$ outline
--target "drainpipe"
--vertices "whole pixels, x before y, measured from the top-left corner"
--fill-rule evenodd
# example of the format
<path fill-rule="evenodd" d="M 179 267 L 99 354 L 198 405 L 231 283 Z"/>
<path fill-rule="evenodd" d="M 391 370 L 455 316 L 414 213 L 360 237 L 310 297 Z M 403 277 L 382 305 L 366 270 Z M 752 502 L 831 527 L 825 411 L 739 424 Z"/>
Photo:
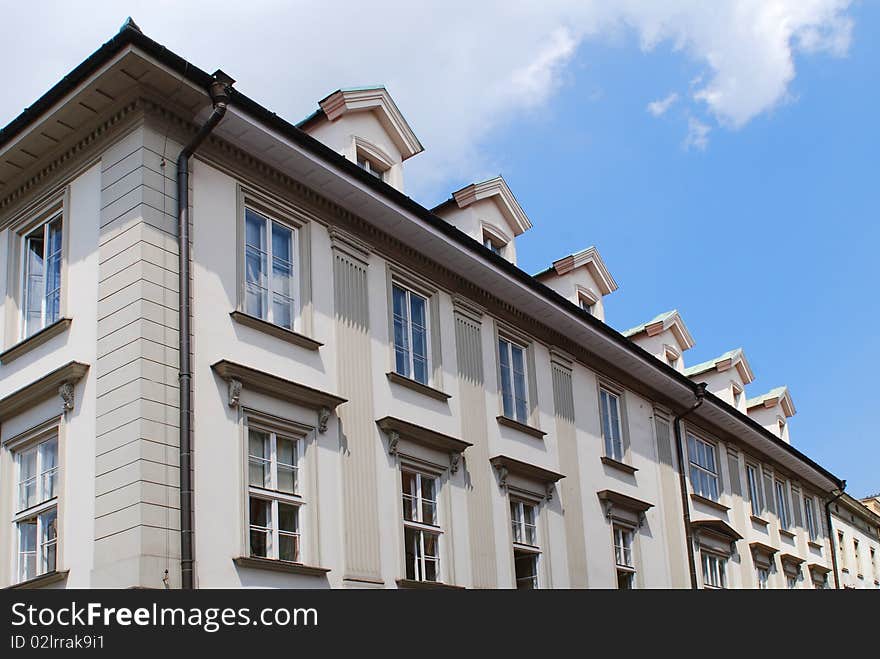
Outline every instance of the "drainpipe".
<path fill-rule="evenodd" d="M 841 483 L 841 488 L 835 496 L 825 503 L 826 524 L 828 531 L 830 550 L 831 548 L 832 567 L 835 584 L 835 589 L 840 589 L 840 581 L 838 571 L 838 564 L 836 552 L 836 538 L 833 533 L 832 524 L 831 505 L 837 501 L 844 493 L 846 485 L 846 481 L 844 479 Z"/>
<path fill-rule="evenodd" d="M 189 159 L 223 118 L 226 112 L 231 86 L 235 81 L 219 70 L 213 74 L 213 81 L 208 89 L 213 106 L 213 112 L 194 137 L 181 151 L 177 160 L 177 200 L 179 247 L 179 294 L 180 298 L 179 321 L 179 444 L 181 556 L 181 588 L 187 590 L 193 589 L 193 515 L 191 419 L 192 415 L 191 386 L 191 359 L 190 326 L 191 304 L 190 269 L 189 198 Z"/>
<path fill-rule="evenodd" d="M 695 591 L 698 587 L 689 505 L 686 478 L 683 446 L 680 425 L 680 421 L 693 412 L 702 405 L 706 392 L 706 383 L 698 383 L 695 403 L 686 411 L 676 416 L 673 420 L 673 426 L 675 437 L 678 463 L 679 467 L 679 480 L 683 520 L 691 586 Z"/>

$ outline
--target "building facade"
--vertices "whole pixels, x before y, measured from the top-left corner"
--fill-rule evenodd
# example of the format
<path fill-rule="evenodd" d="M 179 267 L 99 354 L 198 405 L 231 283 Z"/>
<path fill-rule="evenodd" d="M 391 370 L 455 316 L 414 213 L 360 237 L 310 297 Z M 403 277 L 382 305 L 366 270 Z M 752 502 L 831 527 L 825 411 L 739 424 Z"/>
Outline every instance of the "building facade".
<path fill-rule="evenodd" d="M 791 445 L 786 422 L 796 411 L 786 387 L 749 399 L 744 391 L 755 377 L 741 348 L 690 368 L 682 356 L 695 342 L 676 310 L 620 334 L 606 323 L 603 299 L 618 287 L 595 247 L 564 257 L 534 277 L 517 268 L 515 239 L 533 225 L 502 177 L 467 185 L 431 211 L 404 195 L 404 162 L 424 149 L 384 88 L 338 90 L 321 101 L 316 112 L 295 127 L 232 89 L 226 114 L 190 161 L 187 194 L 191 296 L 181 296 L 176 159 L 212 111 L 211 85 L 232 83 L 221 71 L 211 76 L 150 40 L 131 23 L 0 133 L 0 253 L 4 254 L 0 390 L 0 586 L 180 588 L 183 520 L 192 519 L 192 561 L 196 587 L 729 588 L 827 587 L 834 563 L 824 506 L 843 490 L 841 481 Z M 192 496 L 181 477 L 180 341 L 181 313 L 190 321 Z"/>
<path fill-rule="evenodd" d="M 862 502 L 844 493 L 844 495 L 830 503 L 832 537 L 836 545 L 836 566 L 837 582 L 840 588 L 851 589 L 880 589 L 880 515 L 870 509 L 869 504 L 877 497 L 870 497 Z"/>

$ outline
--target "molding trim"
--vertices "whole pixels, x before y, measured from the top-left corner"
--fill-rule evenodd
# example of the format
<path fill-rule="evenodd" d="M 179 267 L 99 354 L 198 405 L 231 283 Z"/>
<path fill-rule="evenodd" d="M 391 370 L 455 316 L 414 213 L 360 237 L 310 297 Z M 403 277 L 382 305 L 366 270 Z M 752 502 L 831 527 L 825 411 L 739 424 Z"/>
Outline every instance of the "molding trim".
<path fill-rule="evenodd" d="M 516 199 L 503 177 L 498 176 L 488 180 L 471 184 L 451 194 L 459 208 L 465 208 L 478 201 L 494 197 L 500 209 L 515 237 L 520 235 L 532 227 L 531 222 Z"/>
<path fill-rule="evenodd" d="M 386 373 L 387 379 L 391 382 L 422 394 L 434 399 L 445 402 L 453 396 L 440 390 L 407 377 L 401 375 L 393 371 Z"/>
<path fill-rule="evenodd" d="M 398 455 L 400 440 L 410 441 L 416 444 L 445 453 L 450 454 L 450 473 L 456 473 L 459 467 L 462 453 L 473 444 L 457 438 L 446 435 L 425 427 L 395 417 L 387 416 L 375 421 L 377 425 L 388 437 L 388 451 L 390 455 Z"/>
<path fill-rule="evenodd" d="M 51 372 L 39 379 L 19 389 L 0 400 L 0 423 L 28 408 L 56 394 L 62 398 L 62 411 L 72 410 L 74 406 L 74 384 L 80 380 L 88 371 L 90 365 L 78 362 L 73 361 Z"/>
<path fill-rule="evenodd" d="M 610 273 L 596 247 L 591 246 L 578 252 L 554 261 L 551 268 L 537 276 L 540 278 L 555 271 L 556 276 L 562 276 L 582 266 L 586 266 L 599 288 L 602 295 L 607 295 L 618 289 L 618 285 Z"/>
<path fill-rule="evenodd" d="M 547 434 L 546 432 L 527 424 L 525 424 L 510 418 L 503 415 L 500 415 L 495 418 L 499 425 L 510 428 L 531 436 L 542 441 Z"/>
<path fill-rule="evenodd" d="M 242 325 L 265 333 L 297 346 L 310 350 L 317 351 L 325 344 L 299 333 L 279 326 L 238 310 L 229 313 L 232 320 Z"/>
<path fill-rule="evenodd" d="M 252 556 L 241 556 L 233 559 L 233 562 L 239 567 L 255 569 L 259 569 L 301 575 L 323 577 L 332 569 L 320 567 L 304 565 L 304 564 Z"/>
<path fill-rule="evenodd" d="M 630 465 L 606 456 L 601 456 L 600 461 L 605 465 L 623 472 L 630 475 L 634 475 L 638 470 L 638 469 Z"/>
<path fill-rule="evenodd" d="M 33 578 L 26 581 L 11 585 L 6 589 L 13 590 L 38 589 L 44 586 L 59 582 L 65 580 L 69 574 L 69 570 L 63 570 L 61 571 L 53 571 Z"/>
<path fill-rule="evenodd" d="M 464 590 L 466 587 L 439 582 L 421 581 L 402 578 L 395 581 L 399 589 L 419 589 L 434 590 L 438 589 L 443 590 L 451 589 L 458 590 Z"/>
<path fill-rule="evenodd" d="M 500 487 L 505 491 L 508 487 L 508 475 L 515 475 L 544 485 L 546 499 L 551 501 L 554 484 L 566 476 L 565 475 L 503 455 L 497 455 L 489 459 L 490 463 L 496 470 L 498 474 Z"/>
<path fill-rule="evenodd" d="M 0 364 L 8 364 L 18 357 L 28 352 L 45 343 L 52 338 L 66 332 L 72 323 L 72 318 L 62 318 L 45 327 L 37 332 L 15 344 L 0 354 Z"/>
<path fill-rule="evenodd" d="M 605 518 L 609 521 L 613 520 L 615 507 L 637 514 L 638 522 L 638 528 L 641 528 L 645 520 L 647 510 L 653 507 L 653 504 L 629 496 L 612 490 L 605 489 L 597 492 L 597 495 L 601 502 L 604 510 Z"/>
<path fill-rule="evenodd" d="M 703 496 L 696 493 L 691 493 L 690 496 L 691 500 L 695 502 L 725 513 L 731 509 L 723 504 Z"/>

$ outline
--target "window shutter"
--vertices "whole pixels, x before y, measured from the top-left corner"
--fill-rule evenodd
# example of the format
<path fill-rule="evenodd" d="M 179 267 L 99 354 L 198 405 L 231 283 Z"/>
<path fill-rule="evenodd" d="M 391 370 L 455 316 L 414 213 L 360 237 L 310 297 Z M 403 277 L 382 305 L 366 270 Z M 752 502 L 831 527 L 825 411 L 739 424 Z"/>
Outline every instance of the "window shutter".
<path fill-rule="evenodd" d="M 658 459 L 664 464 L 673 466 L 672 451 L 670 440 L 670 426 L 667 420 L 659 417 L 655 417 L 656 435 Z"/>
<path fill-rule="evenodd" d="M 763 509 L 775 514 L 776 513 L 774 484 L 771 475 L 766 472 L 762 469 L 764 485 L 764 504 Z"/>
<path fill-rule="evenodd" d="M 728 467 L 730 483 L 730 489 L 733 494 L 742 495 L 741 481 L 740 479 L 738 454 L 732 452 L 728 452 Z"/>
<path fill-rule="evenodd" d="M 534 345 L 530 344 L 526 349 L 527 369 L 527 382 L 529 402 L 529 417 L 532 424 L 538 426 L 538 394 L 534 350 Z"/>

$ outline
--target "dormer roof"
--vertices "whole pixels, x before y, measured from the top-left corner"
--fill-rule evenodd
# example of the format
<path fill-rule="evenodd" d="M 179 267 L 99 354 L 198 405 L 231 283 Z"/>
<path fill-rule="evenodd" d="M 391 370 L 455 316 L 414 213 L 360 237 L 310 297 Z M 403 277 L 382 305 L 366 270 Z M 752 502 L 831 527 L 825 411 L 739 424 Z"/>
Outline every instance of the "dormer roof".
<path fill-rule="evenodd" d="M 622 332 L 622 335 L 632 339 L 643 333 L 649 336 L 654 336 L 667 330 L 671 330 L 677 341 L 681 350 L 687 350 L 694 346 L 695 342 L 677 310 L 672 310 L 660 314 L 647 322 Z"/>
<path fill-rule="evenodd" d="M 321 108 L 296 126 L 306 131 L 310 125 L 322 118 L 332 122 L 351 112 L 374 111 L 383 126 L 405 160 L 423 151 L 424 148 L 387 90 L 384 86 L 368 87 L 336 90 L 318 102 Z"/>
<path fill-rule="evenodd" d="M 727 370 L 732 367 L 736 368 L 744 384 L 748 384 L 754 380 L 754 374 L 746 359 L 744 352 L 742 348 L 737 348 L 715 358 L 693 366 L 689 367 L 684 370 L 684 374 L 692 379 L 701 374 L 714 370 L 720 372 Z"/>
<path fill-rule="evenodd" d="M 503 177 L 499 176 L 477 183 L 473 183 L 457 191 L 452 193 L 452 198 L 459 208 L 465 208 L 478 201 L 485 199 L 494 199 L 508 224 L 514 236 L 519 236 L 533 226 L 531 222 L 517 201 Z"/>
<path fill-rule="evenodd" d="M 608 269 L 595 246 L 591 246 L 579 252 L 554 261 L 551 267 L 535 276 L 539 279 L 551 273 L 561 276 L 580 267 L 587 267 L 591 275 L 599 287 L 602 295 L 607 295 L 616 290 L 618 286 Z"/>
<path fill-rule="evenodd" d="M 792 417 L 796 412 L 793 401 L 787 386 L 782 386 L 773 389 L 765 394 L 747 400 L 746 405 L 748 410 L 759 407 L 771 408 L 778 404 L 780 404 L 786 417 Z"/>

